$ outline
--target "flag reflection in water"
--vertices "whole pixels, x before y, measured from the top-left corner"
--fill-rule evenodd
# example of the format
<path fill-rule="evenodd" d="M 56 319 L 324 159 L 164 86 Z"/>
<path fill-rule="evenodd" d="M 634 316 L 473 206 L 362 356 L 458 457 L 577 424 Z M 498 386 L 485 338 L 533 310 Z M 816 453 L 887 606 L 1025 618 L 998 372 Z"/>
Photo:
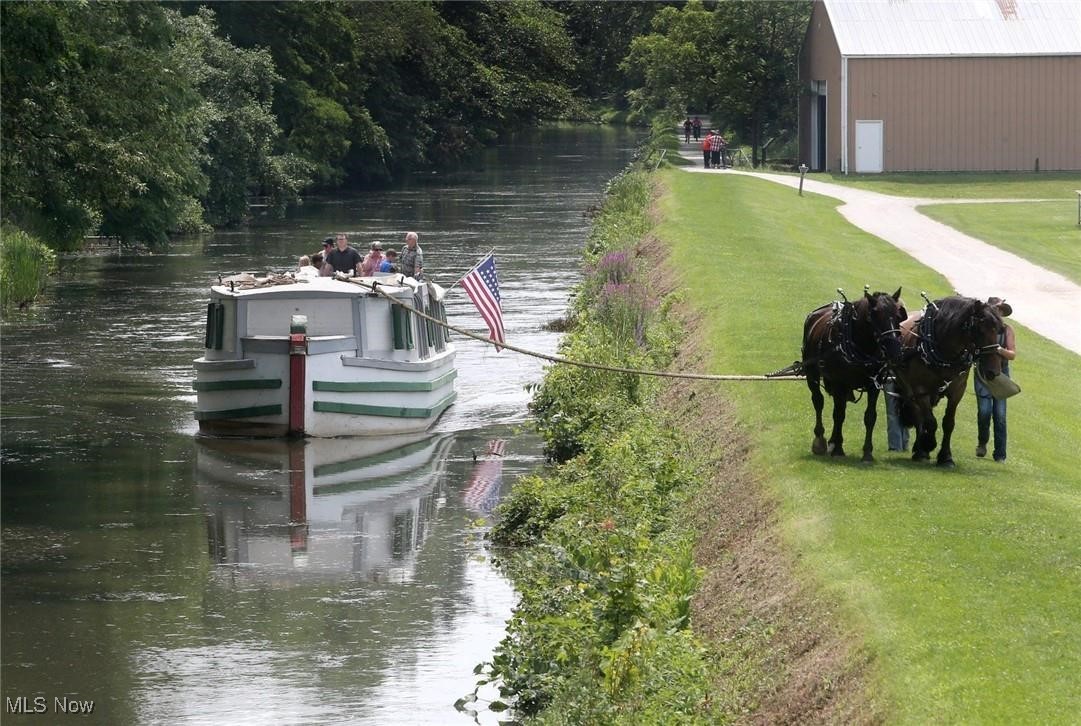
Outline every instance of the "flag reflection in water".
<path fill-rule="evenodd" d="M 478 460 L 463 496 L 465 505 L 471 510 L 481 515 L 490 515 L 500 500 L 503 474 L 503 459 L 506 441 L 501 439 L 489 441 L 482 459 Z"/>

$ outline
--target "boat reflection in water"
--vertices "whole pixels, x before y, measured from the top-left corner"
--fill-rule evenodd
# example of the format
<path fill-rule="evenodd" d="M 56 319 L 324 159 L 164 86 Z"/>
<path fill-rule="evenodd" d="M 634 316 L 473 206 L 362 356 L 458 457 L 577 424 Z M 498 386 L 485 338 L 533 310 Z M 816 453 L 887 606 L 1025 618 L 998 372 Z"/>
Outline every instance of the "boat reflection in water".
<path fill-rule="evenodd" d="M 437 511 L 444 506 L 447 456 L 454 435 L 413 434 L 393 437 L 280 441 L 197 439 L 197 493 L 207 512 L 210 555 L 220 575 L 285 584 L 309 578 L 351 579 L 381 582 L 411 582 L 414 578 L 417 555 L 435 522 Z"/>

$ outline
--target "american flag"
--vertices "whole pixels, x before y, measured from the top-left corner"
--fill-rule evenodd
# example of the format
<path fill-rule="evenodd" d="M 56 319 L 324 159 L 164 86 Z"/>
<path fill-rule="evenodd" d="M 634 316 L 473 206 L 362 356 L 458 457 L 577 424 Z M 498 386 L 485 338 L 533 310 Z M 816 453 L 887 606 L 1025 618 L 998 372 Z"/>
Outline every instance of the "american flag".
<path fill-rule="evenodd" d="M 490 331 L 490 339 L 498 343 L 505 342 L 498 277 L 493 254 L 490 253 L 462 279 L 461 284 L 485 321 Z M 501 348 L 497 345 L 496 350 L 500 352 Z"/>
<path fill-rule="evenodd" d="M 503 458 L 506 440 L 492 440 L 488 442 L 485 454 L 486 458 L 479 460 L 476 464 L 468 486 L 463 495 L 464 502 L 469 509 L 480 514 L 490 515 L 500 500 L 502 481 Z"/>

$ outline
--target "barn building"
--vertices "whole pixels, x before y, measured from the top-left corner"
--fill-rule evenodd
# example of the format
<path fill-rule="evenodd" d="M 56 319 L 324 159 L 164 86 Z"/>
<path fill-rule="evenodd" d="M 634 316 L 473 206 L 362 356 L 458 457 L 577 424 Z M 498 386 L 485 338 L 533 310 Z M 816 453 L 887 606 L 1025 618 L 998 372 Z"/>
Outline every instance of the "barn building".
<path fill-rule="evenodd" d="M 800 161 L 814 170 L 843 172 L 1081 170 L 1081 0 L 816 0 L 800 56 L 799 142 Z"/>

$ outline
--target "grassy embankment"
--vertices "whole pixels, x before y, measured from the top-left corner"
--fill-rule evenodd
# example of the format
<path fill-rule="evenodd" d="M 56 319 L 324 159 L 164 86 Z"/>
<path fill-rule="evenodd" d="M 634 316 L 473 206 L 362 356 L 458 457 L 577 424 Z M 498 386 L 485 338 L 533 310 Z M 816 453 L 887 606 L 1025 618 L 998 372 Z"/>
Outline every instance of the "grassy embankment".
<path fill-rule="evenodd" d="M 784 542 L 801 563 L 800 574 L 842 605 L 843 617 L 873 657 L 878 692 L 889 721 L 901 723 L 955 722 L 1068 723 L 1081 711 L 1081 460 L 1076 443 L 1081 435 L 1078 357 L 1016 325 L 1019 355 L 1013 370 L 1025 391 L 1009 402 L 1010 454 L 1005 466 L 975 458 L 975 404 L 970 392 L 961 405 L 953 441 L 958 468 L 949 472 L 885 451 L 884 416 L 876 433 L 877 463 L 868 465 L 810 455 L 812 412 L 805 385 L 780 382 L 725 384 L 724 395 L 750 440 L 750 467 L 779 506 Z M 810 194 L 800 198 L 789 189 L 746 177 L 668 173 L 657 234 L 668 244 L 691 308 L 701 313 L 696 338 L 708 371 L 758 373 L 777 368 L 797 357 L 803 313 L 832 298 L 837 285 L 857 294 L 865 281 L 881 291 L 903 286 L 913 307 L 922 288 L 937 296 L 952 291 L 944 279 L 889 245 L 850 226 L 835 212 L 836 201 Z M 848 440 L 860 439 L 862 406 L 849 409 Z M 1046 197 L 1050 192 L 1021 185 L 1000 196 Z M 941 193 L 928 187 L 919 196 Z"/>
<path fill-rule="evenodd" d="M 532 716 L 537 723 L 613 724 L 678 723 L 714 724 L 734 721 L 748 699 L 749 685 L 718 693 L 712 687 L 726 661 L 704 645 L 691 629 L 691 602 L 701 575 L 692 558 L 696 532 L 686 510 L 702 484 L 686 441 L 670 424 L 660 402 L 668 386 L 660 380 L 556 364 L 549 369 L 530 406 L 550 455 L 561 463 L 536 476 L 520 480 L 504 505 L 493 537 L 499 544 L 516 546 L 501 556 L 521 596 L 505 638 L 486 670 L 486 678 L 497 678 L 504 695 L 513 698 L 518 717 Z M 664 368 L 673 358 L 679 333 L 667 314 L 674 298 L 662 300 L 639 245 L 651 227 L 650 204 L 652 185 L 641 166 L 614 179 L 586 246 L 587 274 L 576 294 L 561 352 L 572 359 L 625 367 Z M 750 685 L 763 681 L 757 660 L 732 668 Z"/>

